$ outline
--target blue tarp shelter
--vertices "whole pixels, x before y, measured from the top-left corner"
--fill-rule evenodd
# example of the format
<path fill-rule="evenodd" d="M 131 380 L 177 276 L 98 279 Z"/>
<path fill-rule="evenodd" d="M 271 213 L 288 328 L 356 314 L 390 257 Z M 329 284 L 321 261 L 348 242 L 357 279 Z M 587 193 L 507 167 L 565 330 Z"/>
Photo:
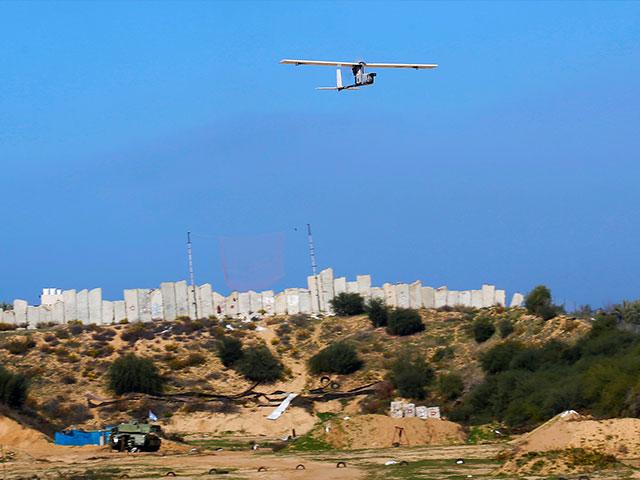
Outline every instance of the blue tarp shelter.
<path fill-rule="evenodd" d="M 68 430 L 61 432 L 56 432 L 54 436 L 54 442 L 56 445 L 71 446 L 98 445 L 106 445 L 108 442 L 110 431 L 103 430 L 98 431 Z"/>

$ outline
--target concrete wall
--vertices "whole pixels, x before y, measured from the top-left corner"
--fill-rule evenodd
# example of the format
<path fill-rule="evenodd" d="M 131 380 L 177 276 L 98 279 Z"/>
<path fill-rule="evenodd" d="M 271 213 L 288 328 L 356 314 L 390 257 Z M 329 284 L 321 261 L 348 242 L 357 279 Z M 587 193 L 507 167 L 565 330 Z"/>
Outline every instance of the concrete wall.
<path fill-rule="evenodd" d="M 123 300 L 109 301 L 104 299 L 100 288 L 77 290 L 46 289 L 43 293 L 49 303 L 38 306 L 30 306 L 23 300 L 14 300 L 13 310 L 0 312 L 0 322 L 36 328 L 38 324 L 49 323 L 62 324 L 77 321 L 87 324 L 107 324 L 118 323 L 126 319 L 129 323 L 160 321 L 172 321 L 179 317 L 204 318 L 211 316 L 239 318 L 247 320 L 255 317 L 291 314 L 332 314 L 331 300 L 341 293 L 358 293 L 368 300 L 373 298 L 383 300 L 388 306 L 396 308 L 433 308 L 461 306 L 483 308 L 499 305 L 506 306 L 506 292 L 488 283 L 475 290 L 450 290 L 445 286 L 434 288 L 417 281 L 410 284 L 384 284 L 380 287 L 372 286 L 370 275 L 359 275 L 351 281 L 344 277 L 334 278 L 333 270 L 329 268 L 307 278 L 307 288 L 289 288 L 279 293 L 268 291 L 231 292 L 227 297 L 215 291 L 209 283 L 193 288 L 184 281 L 162 283 L 158 289 L 126 289 L 123 293 Z M 512 297 L 509 307 L 517 307 L 522 305 L 524 298 L 522 294 L 516 292 Z"/>

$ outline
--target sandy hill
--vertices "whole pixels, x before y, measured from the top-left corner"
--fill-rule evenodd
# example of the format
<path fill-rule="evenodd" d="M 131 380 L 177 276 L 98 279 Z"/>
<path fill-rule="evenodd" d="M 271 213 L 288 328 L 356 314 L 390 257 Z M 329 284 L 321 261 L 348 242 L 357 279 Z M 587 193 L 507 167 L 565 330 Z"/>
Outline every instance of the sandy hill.
<path fill-rule="evenodd" d="M 514 443 L 517 453 L 542 452 L 579 448 L 592 450 L 616 456 L 618 458 L 640 458 L 640 419 L 634 418 L 623 418 L 600 420 L 595 420 L 581 415 L 576 412 L 570 411 L 558 415 L 532 431 L 517 439 Z"/>
<path fill-rule="evenodd" d="M 149 409 L 167 419 L 166 426 L 173 431 L 192 429 L 213 432 L 230 430 L 281 435 L 281 431 L 259 426 L 257 419 L 265 417 L 264 399 L 230 403 L 199 400 L 171 403 L 145 399 L 115 403 L 99 408 L 87 408 L 89 398 L 94 405 L 114 398 L 106 388 L 105 374 L 111 362 L 120 355 L 129 352 L 152 358 L 168 381 L 167 393 L 198 392 L 233 395 L 250 388 L 251 384 L 233 370 L 224 368 L 216 354 L 217 339 L 222 335 L 235 335 L 246 345 L 264 343 L 281 359 L 286 368 L 286 377 L 277 384 L 256 387 L 261 392 L 306 392 L 321 386 L 320 379 L 308 372 L 306 366 L 308 358 L 326 346 L 340 340 L 347 340 L 356 345 L 365 367 L 352 375 L 332 377 L 339 385 L 336 391 L 341 392 L 382 380 L 390 362 L 399 351 L 407 348 L 424 356 L 438 372 L 455 372 L 461 374 L 469 387 L 482 379 L 477 359 L 481 353 L 501 341 L 499 335 L 479 346 L 473 339 L 470 327 L 474 316 L 473 312 L 424 310 L 421 314 L 428 328 L 422 333 L 406 337 L 392 337 L 382 329 L 374 329 L 366 316 L 313 318 L 305 316 L 265 318 L 249 324 L 227 319 L 214 319 L 107 326 L 67 325 L 34 332 L 5 332 L 0 335 L 0 362 L 29 375 L 32 382 L 27 408 L 49 422 L 51 430 L 70 426 L 99 427 L 129 419 L 133 416 L 144 417 Z M 585 321 L 561 317 L 545 322 L 524 314 L 524 310 L 492 308 L 479 313 L 497 319 L 512 319 L 515 329 L 510 337 L 532 345 L 552 338 L 573 342 L 590 328 Z M 281 424 L 301 425 L 307 431 L 315 422 L 314 410 L 358 414 L 361 397 L 349 400 L 310 404 L 287 413 L 292 419 Z M 25 348 L 7 349 L 9 344 L 24 344 Z M 431 403 L 444 404 L 439 398 L 432 398 Z"/>
<path fill-rule="evenodd" d="M 501 454 L 505 463 L 494 473 L 498 474 L 541 475 L 575 475 L 608 470 L 613 471 L 621 466 L 620 461 L 626 462 L 630 460 L 635 463 L 640 455 L 640 418 L 624 418 L 601 420 L 595 420 L 573 411 L 568 411 L 556 416 L 530 432 L 512 441 L 509 449 Z M 616 476 L 613 472 L 614 478 L 624 478 Z"/>
<path fill-rule="evenodd" d="M 465 442 L 466 437 L 460 425 L 444 420 L 425 420 L 417 418 L 393 418 L 383 415 L 359 415 L 361 416 L 336 418 L 329 421 L 319 428 L 316 437 L 337 448 L 344 449 L 385 448 L 393 447 L 395 444 L 404 446 L 445 445 Z"/>

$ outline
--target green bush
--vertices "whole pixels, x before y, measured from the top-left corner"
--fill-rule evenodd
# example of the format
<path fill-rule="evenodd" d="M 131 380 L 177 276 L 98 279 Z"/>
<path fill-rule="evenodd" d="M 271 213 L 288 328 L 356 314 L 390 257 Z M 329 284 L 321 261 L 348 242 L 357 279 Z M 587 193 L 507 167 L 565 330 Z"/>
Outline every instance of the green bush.
<path fill-rule="evenodd" d="M 128 354 L 115 360 L 108 369 L 107 376 L 109 389 L 120 395 L 133 392 L 140 393 L 144 393 L 153 395 L 162 393 L 164 385 L 164 380 L 160 375 L 154 363 L 149 359 L 137 357 L 133 354 Z"/>
<path fill-rule="evenodd" d="M 201 353 L 193 352 L 182 358 L 174 358 L 168 362 L 169 366 L 172 370 L 179 370 L 190 367 L 204 364 L 206 362 L 206 358 Z"/>
<path fill-rule="evenodd" d="M 242 342 L 235 337 L 225 336 L 220 341 L 218 345 L 218 355 L 224 366 L 228 368 L 233 366 L 237 361 L 241 359 L 243 355 Z"/>
<path fill-rule="evenodd" d="M 486 374 L 484 381 L 472 389 L 450 415 L 451 420 L 475 423 L 503 422 L 511 427 L 530 428 L 567 409 L 574 409 L 599 417 L 635 417 L 640 415 L 640 381 L 637 374 L 640 369 L 640 336 L 617 329 L 615 307 L 599 314 L 590 332 L 574 345 L 568 345 L 554 340 L 537 346 L 525 346 L 516 342 L 506 342 L 494 347 L 481 356 L 481 365 Z"/>
<path fill-rule="evenodd" d="M 389 377 L 391 382 L 398 392 L 402 397 L 420 400 L 426 398 L 426 387 L 434 380 L 434 373 L 422 357 L 405 352 L 398 357 L 396 361 L 392 364 Z"/>
<path fill-rule="evenodd" d="M 459 398 L 462 394 L 464 390 L 464 383 L 462 377 L 456 374 L 444 374 L 439 377 L 438 382 L 438 389 L 443 398 L 450 401 Z"/>
<path fill-rule="evenodd" d="M 553 318 L 564 311 L 562 307 L 558 306 L 552 304 L 552 298 L 550 289 L 544 285 L 540 285 L 535 287 L 532 291 L 528 293 L 525 299 L 525 307 L 529 313 L 540 317 L 546 320 Z"/>
<path fill-rule="evenodd" d="M 136 343 L 137 341 L 142 339 L 151 340 L 156 336 L 154 332 L 151 324 L 143 323 L 134 323 L 127 328 L 121 335 L 122 340 L 129 342 L 132 345 Z"/>
<path fill-rule="evenodd" d="M 518 342 L 506 342 L 497 345 L 481 355 L 480 360 L 481 367 L 486 373 L 493 374 L 508 370 L 514 357 L 525 348 Z"/>
<path fill-rule="evenodd" d="M 398 308 L 390 311 L 387 327 L 387 332 L 392 335 L 405 336 L 420 332 L 425 330 L 425 326 L 417 310 L 405 308 Z"/>
<path fill-rule="evenodd" d="M 514 328 L 513 324 L 511 320 L 506 318 L 499 321 L 498 328 L 501 338 L 505 339 L 506 338 L 514 332 Z"/>
<path fill-rule="evenodd" d="M 250 381 L 265 383 L 271 383 L 281 378 L 284 371 L 283 365 L 271 352 L 266 346 L 248 347 L 244 352 L 242 359 L 237 364 L 238 371 Z"/>
<path fill-rule="evenodd" d="M 364 299 L 359 293 L 345 293 L 343 292 L 334 297 L 330 302 L 332 308 L 337 316 L 351 316 L 361 314 L 365 312 L 364 303 Z"/>
<path fill-rule="evenodd" d="M 4 404 L 12 408 L 18 408 L 22 407 L 26 399 L 28 390 L 28 378 L 21 374 L 15 374 L 10 372 L 2 366 L 0 364 L 0 403 Z"/>
<path fill-rule="evenodd" d="M 609 313 L 615 316 L 618 321 L 624 323 L 637 325 L 640 324 L 640 301 L 629 302 L 625 301 L 620 305 L 615 306 Z"/>
<path fill-rule="evenodd" d="M 68 327 L 69 333 L 75 336 L 80 335 L 85 329 L 85 327 L 80 320 L 72 320 L 68 322 Z"/>
<path fill-rule="evenodd" d="M 454 350 L 450 345 L 445 347 L 441 347 L 436 350 L 431 359 L 432 362 L 439 362 L 444 360 L 449 359 L 454 357 Z"/>
<path fill-rule="evenodd" d="M 389 316 L 388 309 L 383 299 L 375 298 L 368 301 L 366 308 L 366 312 L 373 326 L 377 328 L 382 327 L 387 325 Z"/>
<path fill-rule="evenodd" d="M 22 338 L 16 338 L 5 343 L 3 346 L 8 352 L 14 355 L 24 355 L 30 350 L 35 347 L 35 343 L 31 337 L 24 337 Z"/>
<path fill-rule="evenodd" d="M 316 374 L 325 373 L 348 374 L 352 373 L 360 369 L 363 364 L 362 360 L 359 358 L 355 349 L 352 345 L 344 342 L 339 342 L 333 344 L 319 352 L 309 359 L 309 367 L 312 373 Z"/>
<path fill-rule="evenodd" d="M 495 327 L 492 320 L 487 317 L 480 317 L 475 320 L 472 327 L 473 333 L 474 338 L 477 343 L 482 343 L 488 340 L 494 335 L 495 331 Z"/>

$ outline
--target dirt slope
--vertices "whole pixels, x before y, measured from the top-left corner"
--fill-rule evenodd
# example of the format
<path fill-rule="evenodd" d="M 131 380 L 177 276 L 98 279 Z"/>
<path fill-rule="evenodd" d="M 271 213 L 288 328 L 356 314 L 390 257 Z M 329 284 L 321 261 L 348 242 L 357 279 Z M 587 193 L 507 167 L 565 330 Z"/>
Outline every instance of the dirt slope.
<path fill-rule="evenodd" d="M 427 420 L 415 418 L 393 418 L 382 415 L 363 415 L 331 420 L 324 425 L 317 437 L 335 447 L 344 449 L 379 448 L 392 447 L 395 442 L 405 446 L 438 445 L 445 445 L 465 442 L 466 437 L 461 426 L 455 423 L 443 420 Z M 403 429 L 401 439 L 399 435 L 399 430 L 396 426 Z"/>
<path fill-rule="evenodd" d="M 54 446 L 45 435 L 35 430 L 27 428 L 9 418 L 4 416 L 0 416 L 0 445 L 13 449 L 30 452 L 50 451 Z"/>
<path fill-rule="evenodd" d="M 293 428 L 298 435 L 305 434 L 313 428 L 317 418 L 304 409 L 297 407 L 290 407 L 278 420 L 269 420 L 265 417 L 274 409 L 266 406 L 266 408 L 242 408 L 239 412 L 227 413 L 216 413 L 196 412 L 188 414 L 177 414 L 171 417 L 170 421 L 163 425 L 163 430 L 169 433 L 203 433 L 221 435 L 227 432 L 238 432 L 244 435 L 276 437 L 283 437 L 291 434 Z"/>
<path fill-rule="evenodd" d="M 304 432 L 314 414 L 298 416 L 290 423 L 285 419 L 274 427 L 263 418 L 270 409 L 252 404 L 238 405 L 241 413 L 235 416 L 212 402 L 124 402 L 100 408 L 87 408 L 87 398 L 109 399 L 114 397 L 106 388 L 106 372 L 111 362 L 121 354 L 132 353 L 152 359 L 168 380 L 167 393 L 190 391 L 232 395 L 246 390 L 252 385 L 234 370 L 223 367 L 216 353 L 217 340 L 223 335 L 234 335 L 246 346 L 263 342 L 281 359 L 288 373 L 276 385 L 260 385 L 257 390 L 264 392 L 280 391 L 301 393 L 320 386 L 320 378 L 307 372 L 306 361 L 321 349 L 337 341 L 346 340 L 355 345 L 364 362 L 364 368 L 350 375 L 333 377 L 340 385 L 338 391 L 344 391 L 384 379 L 390 362 L 399 351 L 406 348 L 423 355 L 437 372 L 454 372 L 462 375 L 468 388 L 483 378 L 478 365 L 479 354 L 501 341 L 499 335 L 478 346 L 469 331 L 474 315 L 466 311 L 420 310 L 427 328 L 423 333 L 406 337 L 392 337 L 382 329 L 374 329 L 366 316 L 313 318 L 302 316 L 265 318 L 249 324 L 227 319 L 213 319 L 110 326 L 60 326 L 32 333 L 18 332 L 0 333 L 0 362 L 26 374 L 32 380 L 28 407 L 53 423 L 57 429 L 73 426 L 90 429 L 145 416 L 151 409 L 161 418 L 176 417 L 168 423 L 170 429 L 185 431 L 187 425 L 200 430 L 242 430 L 264 435 L 279 434 L 295 422 Z M 510 338 L 529 344 L 555 338 L 573 342 L 590 328 L 584 321 L 561 317 L 545 322 L 526 315 L 522 310 L 492 308 L 475 313 L 493 317 L 497 321 L 504 318 L 512 319 L 515 329 Z M 13 354 L 1 347 L 16 339 L 23 339 L 28 336 L 35 345 L 18 354 Z M 330 409 L 336 413 L 353 415 L 355 402 Z M 219 420 L 217 411 L 225 412 L 228 428 Z M 432 359 L 444 349 L 450 351 L 439 360 Z M 442 405 L 442 399 L 434 398 L 429 402 Z M 226 329 L 232 323 L 234 330 Z"/>
<path fill-rule="evenodd" d="M 570 413 L 563 413 L 555 417 L 531 432 L 515 440 L 513 444 L 518 453 L 543 452 L 576 448 L 583 448 L 613 455 L 619 458 L 635 458 L 640 457 L 640 419 L 634 418 L 624 418 L 604 420 L 595 420 L 584 417 L 574 412 Z"/>

